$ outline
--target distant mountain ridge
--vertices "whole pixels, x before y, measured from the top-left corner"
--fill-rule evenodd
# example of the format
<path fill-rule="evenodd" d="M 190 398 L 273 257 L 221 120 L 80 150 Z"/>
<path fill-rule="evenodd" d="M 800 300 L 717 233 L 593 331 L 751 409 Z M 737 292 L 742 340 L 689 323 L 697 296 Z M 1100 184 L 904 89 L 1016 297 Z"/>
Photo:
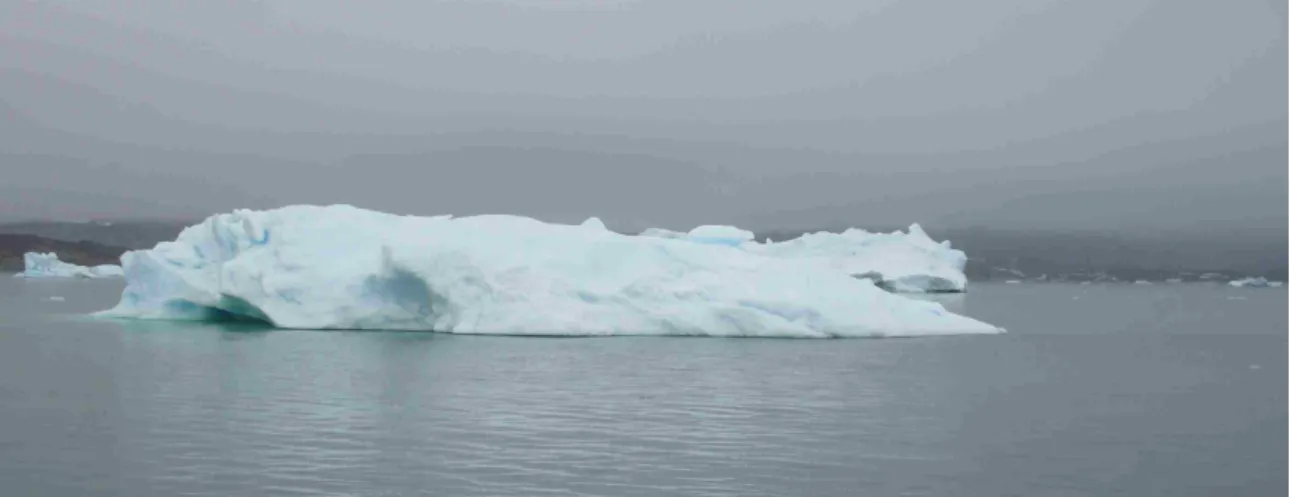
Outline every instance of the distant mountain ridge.
<path fill-rule="evenodd" d="M 183 228 L 197 223 L 180 221 L 99 220 L 82 222 L 31 221 L 8 223 L 0 223 L 0 234 L 21 235 L 30 235 L 47 239 L 68 242 L 88 242 L 113 248 L 130 249 L 139 249 L 152 248 L 157 242 L 174 240 Z"/>
<path fill-rule="evenodd" d="M 85 266 L 93 266 L 103 264 L 120 264 L 120 256 L 128 249 L 87 241 L 71 241 L 52 239 L 34 235 L 22 234 L 0 234 L 0 270 L 11 271 L 22 271 L 24 266 L 23 254 L 27 252 L 55 252 L 62 261 Z"/>

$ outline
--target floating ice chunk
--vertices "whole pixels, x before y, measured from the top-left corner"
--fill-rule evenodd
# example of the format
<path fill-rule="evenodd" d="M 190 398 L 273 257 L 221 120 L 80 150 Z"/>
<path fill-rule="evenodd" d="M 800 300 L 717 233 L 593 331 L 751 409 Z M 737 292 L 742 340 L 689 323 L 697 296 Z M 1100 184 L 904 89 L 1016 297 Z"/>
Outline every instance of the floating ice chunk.
<path fill-rule="evenodd" d="M 1270 281 L 1262 277 L 1249 277 L 1231 281 L 1228 284 L 1233 287 L 1247 287 L 1251 288 L 1274 287 L 1279 287 L 1283 284 L 1280 282 Z"/>
<path fill-rule="evenodd" d="M 96 278 L 119 277 L 124 277 L 124 272 L 121 266 L 108 264 L 89 267 L 91 277 Z"/>
<path fill-rule="evenodd" d="M 812 337 L 902 336 L 1003 332 L 999 328 L 946 311 L 940 304 L 907 299 L 818 264 L 707 244 L 619 234 L 585 226 L 555 225 L 515 216 L 482 216 L 462 218 L 397 216 L 345 206 L 295 206 L 266 211 L 239 211 L 212 217 L 181 232 L 176 240 L 122 256 L 127 283 L 119 304 L 102 316 L 163 319 L 252 319 L 283 328 L 429 330 L 455 333 L 553 335 L 684 335 Z"/>
<path fill-rule="evenodd" d="M 120 266 L 112 265 L 102 265 L 87 267 L 61 261 L 54 252 L 45 253 L 27 252 L 24 256 L 24 271 L 15 275 L 15 277 L 32 278 L 102 278 L 123 276 L 123 271 Z"/>

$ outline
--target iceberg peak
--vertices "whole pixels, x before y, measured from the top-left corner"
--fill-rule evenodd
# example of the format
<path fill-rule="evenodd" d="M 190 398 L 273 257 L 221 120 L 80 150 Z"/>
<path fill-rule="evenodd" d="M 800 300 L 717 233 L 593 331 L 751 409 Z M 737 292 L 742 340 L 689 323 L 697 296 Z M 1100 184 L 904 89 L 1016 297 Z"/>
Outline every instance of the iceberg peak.
<path fill-rule="evenodd" d="M 695 228 L 686 234 L 686 238 L 695 242 L 719 245 L 737 246 L 754 240 L 756 236 L 752 232 L 731 226 L 719 225 L 703 225 Z"/>
<path fill-rule="evenodd" d="M 585 228 L 588 228 L 601 231 L 608 231 L 608 229 L 601 219 L 597 217 L 590 217 L 579 225 Z"/>

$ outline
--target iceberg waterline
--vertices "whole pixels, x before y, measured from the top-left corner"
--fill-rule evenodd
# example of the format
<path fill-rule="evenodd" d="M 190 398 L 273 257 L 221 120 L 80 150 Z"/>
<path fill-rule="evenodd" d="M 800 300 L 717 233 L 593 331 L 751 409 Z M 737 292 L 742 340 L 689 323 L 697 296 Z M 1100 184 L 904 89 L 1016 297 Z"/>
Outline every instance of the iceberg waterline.
<path fill-rule="evenodd" d="M 24 254 L 24 271 L 13 276 L 27 278 L 103 278 L 124 276 L 122 267 L 114 265 L 101 265 L 90 267 L 82 266 L 61 261 L 55 252 L 44 253 L 28 252 Z"/>
<path fill-rule="evenodd" d="M 726 242 L 745 237 L 737 229 L 705 229 L 704 241 L 617 234 L 593 218 L 579 225 L 557 225 L 517 216 L 431 217 L 400 216 L 343 206 L 294 206 L 264 211 L 241 210 L 214 216 L 149 250 L 127 252 L 122 259 L 127 284 L 119 304 L 100 315 L 129 318 L 172 319 L 254 319 L 281 328 L 422 330 L 474 334 L 579 335 L 676 335 L 818 337 L 902 336 L 1002 332 L 997 327 L 948 312 L 939 304 L 897 296 L 807 257 L 783 257 Z"/>

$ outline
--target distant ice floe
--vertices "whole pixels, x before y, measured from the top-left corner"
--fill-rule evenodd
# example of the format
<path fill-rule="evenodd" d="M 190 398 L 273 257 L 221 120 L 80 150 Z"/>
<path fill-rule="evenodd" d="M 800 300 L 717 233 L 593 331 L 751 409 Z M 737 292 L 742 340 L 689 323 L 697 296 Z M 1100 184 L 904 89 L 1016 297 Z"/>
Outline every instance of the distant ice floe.
<path fill-rule="evenodd" d="M 1262 277 L 1250 277 L 1231 281 L 1228 284 L 1233 287 L 1259 288 L 1268 287 L 1279 287 L 1283 286 L 1283 282 L 1277 281 L 1270 281 Z"/>
<path fill-rule="evenodd" d="M 779 244 L 757 245 L 748 232 L 728 227 L 703 227 L 684 234 L 656 231 L 641 237 L 614 233 L 596 219 L 577 225 L 552 224 L 518 216 L 430 217 L 399 216 L 339 205 L 335 206 L 293 206 L 263 211 L 241 210 L 209 218 L 152 249 L 127 252 L 122 258 L 127 284 L 118 306 L 99 315 L 122 318 L 207 320 L 248 319 L 283 328 L 419 330 L 472 334 L 568 335 L 678 335 L 800 337 L 908 336 L 1003 332 L 997 327 L 949 312 L 939 303 L 919 301 L 884 291 L 871 282 L 850 276 L 859 268 L 883 270 L 883 281 L 942 275 L 955 289 L 963 254 L 931 241 L 915 226 L 910 234 L 872 235 L 858 231 Z M 879 260 L 867 266 L 858 263 L 863 252 Z M 836 246 L 845 242 L 859 245 L 846 252 Z"/>
<path fill-rule="evenodd" d="M 24 271 L 15 275 L 15 277 L 28 278 L 99 278 L 122 277 L 124 273 L 121 266 L 113 265 L 101 265 L 90 267 L 82 266 L 61 261 L 54 252 L 44 253 L 29 252 L 24 254 Z"/>

